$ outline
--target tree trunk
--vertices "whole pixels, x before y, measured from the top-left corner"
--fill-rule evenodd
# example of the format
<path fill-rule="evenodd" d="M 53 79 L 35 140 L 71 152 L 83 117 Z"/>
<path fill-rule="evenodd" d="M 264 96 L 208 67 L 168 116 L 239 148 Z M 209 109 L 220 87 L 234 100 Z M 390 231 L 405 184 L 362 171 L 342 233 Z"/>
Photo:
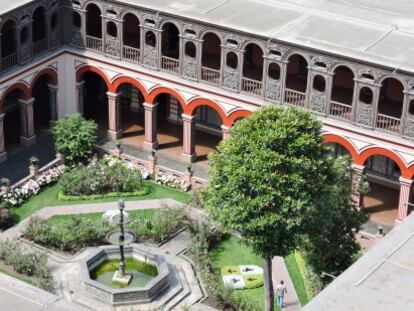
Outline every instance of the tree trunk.
<path fill-rule="evenodd" d="M 268 257 L 264 259 L 264 280 L 265 300 L 265 311 L 274 311 L 274 292 L 272 278 L 272 258 Z"/>

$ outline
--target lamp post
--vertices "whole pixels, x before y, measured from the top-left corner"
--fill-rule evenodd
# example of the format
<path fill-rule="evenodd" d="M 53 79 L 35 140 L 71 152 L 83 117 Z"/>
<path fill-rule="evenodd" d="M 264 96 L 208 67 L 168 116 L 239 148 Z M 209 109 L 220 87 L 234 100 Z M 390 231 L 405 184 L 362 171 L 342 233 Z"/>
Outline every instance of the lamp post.
<path fill-rule="evenodd" d="M 123 212 L 125 208 L 125 204 L 123 200 L 120 200 L 119 203 L 120 216 L 119 220 L 120 234 L 119 241 L 120 241 L 119 245 L 120 249 L 120 255 L 119 270 L 119 274 L 122 276 L 126 276 L 125 267 L 124 244 L 125 237 L 124 226 L 124 216 Z"/>

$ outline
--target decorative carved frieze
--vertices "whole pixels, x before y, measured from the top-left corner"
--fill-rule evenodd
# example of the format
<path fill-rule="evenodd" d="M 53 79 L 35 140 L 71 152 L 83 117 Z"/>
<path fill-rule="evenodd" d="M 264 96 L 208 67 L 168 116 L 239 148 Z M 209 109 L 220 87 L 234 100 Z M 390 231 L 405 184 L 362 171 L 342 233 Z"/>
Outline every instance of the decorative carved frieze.
<path fill-rule="evenodd" d="M 109 39 L 106 40 L 105 49 L 105 54 L 110 57 L 119 58 L 121 57 L 121 44 L 119 40 Z"/>
<path fill-rule="evenodd" d="M 239 72 L 235 70 L 225 69 L 224 73 L 223 82 L 223 86 L 228 89 L 232 90 L 237 91 L 239 90 L 239 86 L 240 76 Z"/>
<path fill-rule="evenodd" d="M 144 65 L 155 68 L 158 68 L 158 52 L 157 48 L 148 46 L 149 45 L 145 45 L 144 48 Z"/>
<path fill-rule="evenodd" d="M 189 57 L 185 57 L 184 60 L 183 73 L 182 73 L 185 77 L 193 79 L 197 79 L 197 74 L 199 65 L 197 61 L 196 60 Z"/>
<path fill-rule="evenodd" d="M 282 101 L 281 86 L 281 82 L 278 80 L 268 79 L 267 84 L 266 82 L 265 97 L 268 99 L 280 102 Z"/>
<path fill-rule="evenodd" d="M 316 92 L 311 95 L 310 106 L 311 109 L 316 112 L 321 114 L 325 113 L 326 96 L 325 93 Z"/>
<path fill-rule="evenodd" d="M 81 31 L 74 31 L 72 36 L 71 45 L 77 48 L 85 48 L 85 44 L 84 39 L 82 35 Z"/>
<path fill-rule="evenodd" d="M 359 102 L 357 112 L 356 118 L 356 122 L 361 125 L 371 127 L 373 122 L 373 109 L 372 105 Z"/>
<path fill-rule="evenodd" d="M 405 122 L 404 129 L 404 136 L 411 137 L 409 138 L 414 138 L 414 118 L 412 117 L 407 117 Z"/>

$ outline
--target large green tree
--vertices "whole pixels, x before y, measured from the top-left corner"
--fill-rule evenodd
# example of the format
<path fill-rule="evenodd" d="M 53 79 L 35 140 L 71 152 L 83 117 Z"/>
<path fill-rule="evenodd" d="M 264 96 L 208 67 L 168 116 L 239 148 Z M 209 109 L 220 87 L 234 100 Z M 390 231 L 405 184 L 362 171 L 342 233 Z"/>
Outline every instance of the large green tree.
<path fill-rule="evenodd" d="M 86 120 L 79 114 L 74 114 L 56 121 L 51 130 L 57 151 L 64 155 L 66 164 L 71 165 L 86 161 L 91 156 L 96 137 L 97 124 L 91 120 Z"/>
<path fill-rule="evenodd" d="M 218 146 L 218 152 L 210 156 L 210 176 L 209 185 L 201 198 L 211 218 L 222 225 L 224 229 L 238 232 L 246 243 L 258 254 L 264 258 L 265 304 L 265 311 L 273 310 L 274 304 L 271 263 L 273 256 L 285 256 L 294 250 L 310 226 L 308 217 L 315 215 L 315 211 L 320 205 L 320 199 L 335 180 L 338 171 L 334 165 L 334 160 L 329 156 L 329 149 L 323 145 L 323 138 L 321 132 L 321 125 L 309 112 L 293 108 L 286 108 L 275 106 L 268 106 L 258 110 L 251 116 L 236 123 L 231 130 L 231 136 Z"/>

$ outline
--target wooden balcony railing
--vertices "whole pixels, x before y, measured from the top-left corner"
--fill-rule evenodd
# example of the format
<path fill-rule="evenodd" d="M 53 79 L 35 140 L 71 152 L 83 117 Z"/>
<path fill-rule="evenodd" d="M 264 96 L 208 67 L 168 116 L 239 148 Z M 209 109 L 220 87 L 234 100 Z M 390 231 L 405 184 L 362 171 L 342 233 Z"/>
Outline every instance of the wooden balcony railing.
<path fill-rule="evenodd" d="M 127 46 L 123 46 L 122 55 L 123 58 L 130 61 L 137 63 L 141 62 L 140 61 L 140 49 L 138 49 L 131 47 Z"/>
<path fill-rule="evenodd" d="M 0 68 L 4 71 L 9 69 L 17 65 L 17 61 L 18 57 L 17 58 L 17 53 L 12 53 L 14 54 L 11 54 L 2 58 L 2 60 L 1 65 L 3 66 Z"/>
<path fill-rule="evenodd" d="M 161 67 L 163 70 L 177 74 L 179 73 L 179 60 L 177 59 L 165 56 L 162 56 L 161 61 Z"/>
<path fill-rule="evenodd" d="M 294 90 L 289 89 L 285 89 L 284 100 L 284 102 L 298 107 L 303 107 L 305 106 L 306 94 L 302 92 Z"/>
<path fill-rule="evenodd" d="M 97 38 L 92 36 L 87 35 L 85 36 L 86 40 L 86 48 L 102 52 L 103 50 L 103 41 L 101 38 Z"/>
<path fill-rule="evenodd" d="M 201 80 L 207 82 L 211 84 L 218 85 L 220 84 L 220 70 L 218 70 L 202 66 L 201 76 Z"/>
<path fill-rule="evenodd" d="M 379 129 L 395 133 L 399 133 L 400 131 L 401 119 L 395 117 L 389 116 L 382 114 L 377 114 L 376 128 Z"/>
<path fill-rule="evenodd" d="M 46 51 L 48 47 L 47 40 L 47 38 L 43 38 L 45 39 L 42 39 L 33 43 L 32 51 L 33 55 L 34 56 L 43 52 L 44 51 Z"/>
<path fill-rule="evenodd" d="M 262 85 L 263 85 L 261 81 L 259 81 L 243 77 L 242 80 L 242 91 L 259 96 L 262 94 Z"/>
<path fill-rule="evenodd" d="M 335 117 L 336 118 L 347 120 L 351 120 L 352 116 L 352 106 L 347 105 L 339 102 L 333 101 L 331 101 L 330 114 L 330 115 Z"/>

